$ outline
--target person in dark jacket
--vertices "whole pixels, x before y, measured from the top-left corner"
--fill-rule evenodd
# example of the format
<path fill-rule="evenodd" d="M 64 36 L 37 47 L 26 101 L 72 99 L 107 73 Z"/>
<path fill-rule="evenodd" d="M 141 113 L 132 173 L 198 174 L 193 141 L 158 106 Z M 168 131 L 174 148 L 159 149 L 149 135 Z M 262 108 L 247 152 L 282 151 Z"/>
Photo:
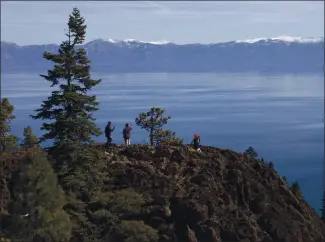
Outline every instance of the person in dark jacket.
<path fill-rule="evenodd" d="M 126 146 L 129 146 L 130 144 L 130 139 L 132 127 L 127 123 L 126 122 L 125 127 L 123 130 L 123 138 Z"/>
<path fill-rule="evenodd" d="M 201 153 L 202 153 L 201 149 L 200 148 L 200 136 L 198 134 L 194 134 L 194 137 L 191 143 L 191 144 L 195 150 Z"/>
<path fill-rule="evenodd" d="M 106 146 L 110 146 L 111 142 L 112 144 L 112 139 L 111 135 L 114 130 L 115 130 L 115 126 L 111 127 L 111 123 L 109 120 L 105 128 L 105 135 L 107 140 L 106 145 Z"/>

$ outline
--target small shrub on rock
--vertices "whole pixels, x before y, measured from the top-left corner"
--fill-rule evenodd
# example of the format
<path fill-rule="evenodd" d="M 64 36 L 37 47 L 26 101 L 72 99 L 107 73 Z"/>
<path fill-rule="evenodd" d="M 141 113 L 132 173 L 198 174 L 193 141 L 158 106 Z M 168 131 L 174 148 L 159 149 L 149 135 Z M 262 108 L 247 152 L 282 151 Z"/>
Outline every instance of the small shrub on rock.
<path fill-rule="evenodd" d="M 134 241 L 143 242 L 155 242 L 159 240 L 159 238 L 158 231 L 153 228 L 152 227 L 147 225 L 142 221 L 138 221 L 134 220 L 128 221 L 122 220 L 118 225 L 114 227 L 113 235 L 116 240 L 116 241 L 127 242 L 136 242 Z"/>
<path fill-rule="evenodd" d="M 157 130 L 154 135 L 154 141 L 155 139 L 157 146 L 158 144 L 165 145 L 171 145 L 175 146 L 182 145 L 184 140 L 176 137 L 176 133 L 171 131 L 172 130 L 164 130 L 160 129 L 162 130 Z"/>
<path fill-rule="evenodd" d="M 287 178 L 286 176 L 282 176 L 281 179 L 287 184 L 288 183 Z"/>
<path fill-rule="evenodd" d="M 274 170 L 274 165 L 272 161 L 268 163 L 268 167 L 272 170 Z"/>

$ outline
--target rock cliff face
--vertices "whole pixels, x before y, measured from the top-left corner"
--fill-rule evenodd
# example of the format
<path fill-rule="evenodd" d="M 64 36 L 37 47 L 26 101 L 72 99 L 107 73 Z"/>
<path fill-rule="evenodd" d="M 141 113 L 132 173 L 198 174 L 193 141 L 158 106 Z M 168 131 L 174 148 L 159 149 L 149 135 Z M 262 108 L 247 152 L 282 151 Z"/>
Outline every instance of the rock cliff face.
<path fill-rule="evenodd" d="M 139 192 L 144 193 L 152 198 L 152 204 L 147 207 L 146 215 L 143 219 L 147 224 L 159 229 L 161 236 L 161 241 L 175 241 L 230 242 L 234 241 L 249 242 L 259 241 L 268 242 L 288 242 L 325 241 L 325 226 L 312 208 L 303 200 L 293 194 L 286 183 L 277 174 L 274 170 L 267 165 L 251 160 L 248 156 L 236 153 L 230 150 L 224 150 L 211 147 L 202 147 L 203 154 L 198 153 L 186 147 L 162 147 L 155 149 L 145 146 L 134 146 L 124 150 L 118 151 L 118 154 L 114 154 L 118 149 L 106 155 L 111 162 L 110 173 L 115 176 L 116 187 L 121 188 L 132 188 Z M 125 162 L 119 161 L 122 157 Z"/>
<path fill-rule="evenodd" d="M 107 202 L 88 201 L 83 207 L 82 216 L 89 216 L 84 220 L 93 224 L 89 227 L 99 229 L 96 233 L 98 237 L 94 241 L 135 241 L 120 237 L 108 239 L 111 224 L 105 220 L 101 209 L 106 208 L 108 212 L 124 210 L 123 220 L 136 220 L 142 222 L 157 231 L 156 239 L 148 239 L 142 241 L 182 242 L 325 242 L 325 225 L 313 209 L 302 199 L 292 193 L 285 181 L 279 177 L 272 167 L 257 160 L 253 160 L 246 155 L 211 147 L 202 147 L 203 154 L 200 154 L 186 146 L 169 146 L 154 148 L 147 145 L 134 145 L 125 149 L 123 146 L 115 146 L 106 150 L 103 145 L 98 144 L 93 147 L 100 151 L 102 164 L 101 173 L 105 179 L 99 195 L 131 190 L 142 196 L 145 201 L 140 207 L 135 207 L 139 198 L 131 198 L 126 192 L 114 206 Z M 87 241 L 79 236 L 81 232 L 75 232 L 71 241 Z M 117 210 L 118 206 L 129 207 Z"/>

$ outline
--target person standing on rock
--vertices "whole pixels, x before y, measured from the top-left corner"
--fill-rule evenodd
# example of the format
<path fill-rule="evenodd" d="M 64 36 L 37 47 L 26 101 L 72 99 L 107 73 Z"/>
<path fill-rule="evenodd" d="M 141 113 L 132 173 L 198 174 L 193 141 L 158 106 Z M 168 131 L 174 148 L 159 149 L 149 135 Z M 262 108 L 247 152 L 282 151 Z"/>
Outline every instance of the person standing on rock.
<path fill-rule="evenodd" d="M 194 137 L 191 143 L 191 144 L 193 147 L 197 152 L 202 153 L 201 149 L 200 148 L 200 136 L 198 134 L 194 134 Z"/>
<path fill-rule="evenodd" d="M 108 122 L 105 128 L 105 135 L 107 140 L 106 145 L 108 148 L 112 142 L 112 140 L 111 133 L 115 130 L 115 126 L 111 127 L 111 121 L 108 121 Z"/>
<path fill-rule="evenodd" d="M 132 127 L 127 123 L 126 122 L 125 127 L 123 130 L 123 138 L 126 146 L 129 146 L 130 144 L 130 138 Z"/>

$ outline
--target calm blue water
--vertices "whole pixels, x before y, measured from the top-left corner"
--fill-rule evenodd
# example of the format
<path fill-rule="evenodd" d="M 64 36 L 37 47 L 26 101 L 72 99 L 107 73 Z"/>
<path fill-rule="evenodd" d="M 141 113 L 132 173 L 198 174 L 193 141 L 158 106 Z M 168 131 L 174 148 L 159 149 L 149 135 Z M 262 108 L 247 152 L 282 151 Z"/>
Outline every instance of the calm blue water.
<path fill-rule="evenodd" d="M 251 145 L 267 161 L 273 161 L 280 174 L 288 177 L 289 181 L 298 180 L 301 184 L 306 199 L 315 209 L 319 209 L 323 189 L 324 159 L 324 76 L 313 75 L 297 76 L 288 75 L 270 76 L 250 74 L 99 74 L 93 76 L 102 78 L 102 82 L 94 91 L 100 102 L 100 109 L 96 114 L 98 126 L 103 129 L 108 119 L 116 125 L 116 131 L 112 134 L 115 142 L 122 143 L 122 127 L 127 122 L 133 124 L 134 129 L 131 143 L 138 143 L 147 142 L 146 133 L 134 126 L 134 120 L 139 112 L 146 111 L 152 106 L 158 106 L 166 109 L 166 114 L 173 116 L 168 126 L 189 143 L 194 133 L 199 133 L 203 144 L 233 149 L 241 152 Z M 39 135 L 40 122 L 32 120 L 29 116 L 51 92 L 49 84 L 37 75 L 5 74 L 1 76 L 2 86 L 2 97 L 8 97 L 16 108 L 15 112 L 16 118 L 13 123 L 13 132 L 21 136 L 24 127 L 30 124 Z M 98 139 L 104 141 L 104 135 Z"/>

